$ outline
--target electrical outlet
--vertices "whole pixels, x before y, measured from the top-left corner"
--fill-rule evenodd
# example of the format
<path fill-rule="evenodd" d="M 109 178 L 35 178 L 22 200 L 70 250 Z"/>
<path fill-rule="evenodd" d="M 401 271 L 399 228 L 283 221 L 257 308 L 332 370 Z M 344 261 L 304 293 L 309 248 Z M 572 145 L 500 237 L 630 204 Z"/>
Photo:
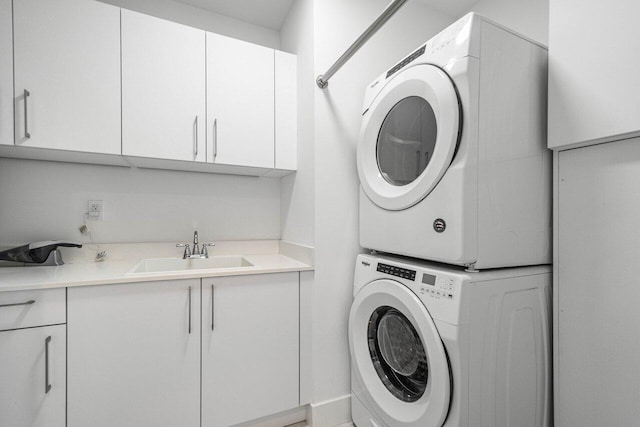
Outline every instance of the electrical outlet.
<path fill-rule="evenodd" d="M 104 206 L 102 200 L 89 200 L 88 203 L 88 218 L 92 220 L 99 220 L 99 221 L 103 220 L 103 210 Z"/>

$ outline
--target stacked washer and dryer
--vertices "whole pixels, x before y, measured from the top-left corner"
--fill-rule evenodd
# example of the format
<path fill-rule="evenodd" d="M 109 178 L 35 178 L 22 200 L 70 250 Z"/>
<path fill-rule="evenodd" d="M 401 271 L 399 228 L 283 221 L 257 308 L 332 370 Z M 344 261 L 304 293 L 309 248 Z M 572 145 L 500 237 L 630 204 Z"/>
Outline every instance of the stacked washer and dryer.
<path fill-rule="evenodd" d="M 357 427 L 547 427 L 551 425 L 551 343 L 550 339 L 551 237 L 551 155 L 546 149 L 547 50 L 542 46 L 472 12 L 460 19 L 384 73 L 367 88 L 357 160 L 360 183 L 360 244 L 372 254 L 358 256 L 355 272 L 354 299 L 349 318 L 349 340 L 352 364 L 352 416 Z"/>

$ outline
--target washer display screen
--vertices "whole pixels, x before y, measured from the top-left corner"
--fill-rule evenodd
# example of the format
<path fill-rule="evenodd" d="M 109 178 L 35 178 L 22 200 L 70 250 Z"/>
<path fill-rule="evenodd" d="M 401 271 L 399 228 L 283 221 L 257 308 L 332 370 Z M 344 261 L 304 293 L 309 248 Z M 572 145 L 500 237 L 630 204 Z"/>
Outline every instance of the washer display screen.
<path fill-rule="evenodd" d="M 435 286 L 436 278 L 436 276 L 424 273 L 422 279 L 422 283 L 425 284 L 432 286 Z"/>

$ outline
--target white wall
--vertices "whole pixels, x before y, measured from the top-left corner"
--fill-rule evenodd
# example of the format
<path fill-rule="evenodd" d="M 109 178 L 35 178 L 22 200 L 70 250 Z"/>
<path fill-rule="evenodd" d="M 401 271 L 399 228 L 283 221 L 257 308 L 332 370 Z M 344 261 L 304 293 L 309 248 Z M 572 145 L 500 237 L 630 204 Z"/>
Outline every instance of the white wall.
<path fill-rule="evenodd" d="M 407 2 L 393 18 L 330 80 L 329 87 L 323 91 L 315 87 L 315 224 L 316 270 L 314 290 L 313 337 L 315 403 L 350 394 L 350 373 L 348 343 L 348 316 L 352 299 L 353 275 L 356 255 L 361 251 L 358 242 L 358 180 L 356 168 L 356 147 L 361 121 L 362 105 L 365 85 L 452 22 L 451 18 L 416 2 Z M 315 2 L 315 76 L 324 72 L 380 13 L 388 5 L 388 0 L 323 0 Z"/>
<path fill-rule="evenodd" d="M 280 239 L 280 180 L 272 179 L 110 167 L 4 159 L 0 159 L 0 244 L 8 245 L 48 239 L 67 239 L 89 243 L 89 238 L 78 232 L 89 199 L 105 200 L 105 221 L 88 223 L 94 243 L 188 241 L 197 228 L 202 240 Z M 280 32 L 246 23 L 171 0 L 103 0 L 108 3 L 270 47 L 280 48 Z"/>
<path fill-rule="evenodd" d="M 89 243 L 88 238 L 79 233 L 78 228 L 83 222 L 88 200 L 104 200 L 104 221 L 86 222 L 92 231 L 92 241 L 102 243 L 125 242 L 169 242 L 190 241 L 194 230 L 199 230 L 200 241 L 259 239 L 278 239 L 280 235 L 280 181 L 272 179 L 171 171 L 166 171 L 8 159 L 0 159 L 0 243 L 4 245 L 51 239 L 67 239 Z"/>
<path fill-rule="evenodd" d="M 282 199 L 281 209 L 282 239 L 310 246 L 314 246 L 314 170 L 314 108 L 313 99 L 315 86 L 313 85 L 314 37 L 314 6 L 312 0 L 295 0 L 281 31 L 281 49 L 297 54 L 298 80 L 298 171 L 282 179 L 281 195 Z"/>
<path fill-rule="evenodd" d="M 480 0 L 468 11 L 474 11 L 509 28 L 545 45 L 548 45 L 549 15 L 549 0 Z"/>
<path fill-rule="evenodd" d="M 189 5 L 171 0 L 100 0 L 100 1 L 139 12 L 209 31 L 246 41 L 273 48 L 279 48 L 280 44 L 279 32 L 251 24 Z"/>

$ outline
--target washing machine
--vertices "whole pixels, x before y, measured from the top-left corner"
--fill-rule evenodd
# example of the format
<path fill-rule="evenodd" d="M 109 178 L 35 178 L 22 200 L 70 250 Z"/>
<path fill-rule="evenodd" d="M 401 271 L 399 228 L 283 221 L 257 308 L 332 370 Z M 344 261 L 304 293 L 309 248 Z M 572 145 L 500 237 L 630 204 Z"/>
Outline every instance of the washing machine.
<path fill-rule="evenodd" d="M 367 87 L 363 109 L 363 119 L 357 150 L 357 166 L 360 183 L 360 244 L 364 248 L 480 269 L 551 263 L 551 153 L 546 148 L 547 49 L 474 13 L 470 13 L 447 28 L 386 71 Z"/>
<path fill-rule="evenodd" d="M 390 256 L 358 255 L 355 272 L 354 299 L 349 318 L 349 346 L 351 355 L 352 415 L 356 427 L 549 427 L 551 423 L 551 352 L 550 331 L 551 267 L 539 266 L 468 272 L 464 268 Z"/>

